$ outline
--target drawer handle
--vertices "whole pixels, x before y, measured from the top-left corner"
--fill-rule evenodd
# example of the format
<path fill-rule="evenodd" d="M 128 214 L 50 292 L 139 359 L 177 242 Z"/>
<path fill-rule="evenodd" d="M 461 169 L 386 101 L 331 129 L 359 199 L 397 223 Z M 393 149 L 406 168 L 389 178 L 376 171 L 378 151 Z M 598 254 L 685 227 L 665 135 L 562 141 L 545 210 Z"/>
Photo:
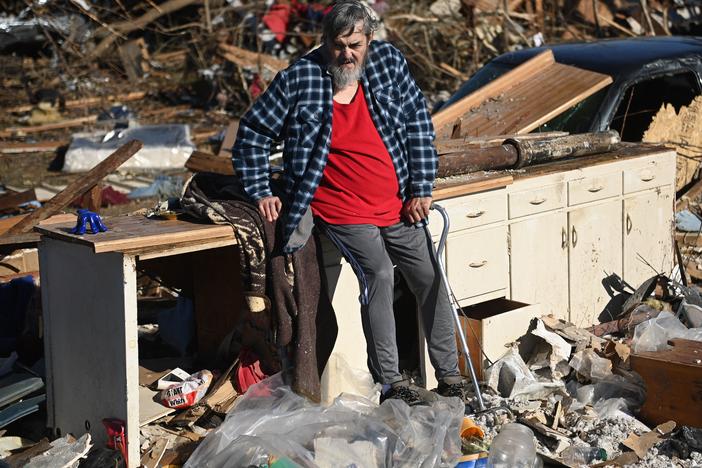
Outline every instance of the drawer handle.
<path fill-rule="evenodd" d="M 482 262 L 474 262 L 469 264 L 469 267 L 474 268 L 479 268 L 484 266 L 488 263 L 487 260 L 483 260 Z"/>
<path fill-rule="evenodd" d="M 571 243 L 573 247 L 576 247 L 578 238 L 577 236 L 577 232 L 575 228 L 575 226 L 572 227 L 571 238 Z"/>
<path fill-rule="evenodd" d="M 539 205 L 545 202 L 546 200 L 546 198 L 538 198 L 540 199 L 535 199 L 530 201 L 529 203 L 533 205 Z"/>
<path fill-rule="evenodd" d="M 596 187 L 592 187 L 587 190 L 592 193 L 596 193 L 600 191 L 605 187 L 602 186 L 598 186 Z"/>
<path fill-rule="evenodd" d="M 481 210 L 477 211 L 466 214 L 466 217 L 469 218 L 477 218 L 485 214 L 485 211 Z"/>
<path fill-rule="evenodd" d="M 646 182 L 651 181 L 655 179 L 655 174 L 650 174 L 650 173 L 648 174 L 642 174 L 640 177 L 641 180 Z"/>
<path fill-rule="evenodd" d="M 633 224 L 631 218 L 629 214 L 627 214 L 626 217 L 626 231 L 627 235 L 630 234 L 633 227 Z"/>
<path fill-rule="evenodd" d="M 568 238 L 567 231 L 565 227 L 563 227 L 562 230 L 562 246 L 561 244 L 562 249 L 566 249 L 568 245 Z"/>

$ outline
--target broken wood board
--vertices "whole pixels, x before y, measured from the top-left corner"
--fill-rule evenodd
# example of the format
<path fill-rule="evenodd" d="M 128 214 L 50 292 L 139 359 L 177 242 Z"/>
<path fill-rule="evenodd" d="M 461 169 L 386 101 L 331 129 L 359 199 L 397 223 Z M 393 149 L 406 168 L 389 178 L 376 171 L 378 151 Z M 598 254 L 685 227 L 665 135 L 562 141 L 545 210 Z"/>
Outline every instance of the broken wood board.
<path fill-rule="evenodd" d="M 276 73 L 288 67 L 289 63 L 287 60 L 282 60 L 267 54 L 259 53 L 254 52 L 221 42 L 218 45 L 218 52 L 222 57 L 231 62 L 242 67 L 249 68 L 266 68 L 272 72 Z"/>
<path fill-rule="evenodd" d="M 0 142 L 0 153 L 7 154 L 13 154 L 37 152 L 47 152 L 54 151 L 61 147 L 69 145 L 69 141 L 63 141 L 41 141 L 32 143 L 18 142 Z"/>
<path fill-rule="evenodd" d="M 486 175 L 473 173 L 444 179 L 437 180 L 436 187 L 433 192 L 433 199 L 437 201 L 468 194 L 480 192 L 497 188 L 505 187 L 513 183 L 513 176 L 499 173 Z"/>
<path fill-rule="evenodd" d="M 226 158 L 199 151 L 193 151 L 189 158 L 185 164 L 186 168 L 193 172 L 211 172 L 226 175 L 234 175 L 235 173 L 231 158 Z"/>
<path fill-rule="evenodd" d="M 104 103 L 113 102 L 128 102 L 142 99 L 146 96 L 146 92 L 138 91 L 120 95 L 113 95 L 94 97 L 85 98 L 66 101 L 64 107 L 67 109 L 81 108 L 100 105 Z M 36 106 L 32 104 L 26 104 L 6 109 L 6 112 L 15 113 L 29 112 Z"/>
<path fill-rule="evenodd" d="M 67 223 L 47 226 L 37 226 L 35 229 L 42 234 L 50 237 L 91 246 L 95 253 L 109 252 L 133 249 L 146 249 L 188 242 L 196 242 L 205 243 L 214 239 L 219 240 L 225 238 L 234 239 L 232 226 L 228 225 L 222 225 L 198 223 L 193 221 L 149 219 L 143 216 L 121 216 L 103 219 L 104 224 L 108 227 L 108 231 L 97 234 L 76 235 L 69 232 L 75 225 Z M 132 254 L 136 254 L 137 250 L 132 250 Z"/>
<path fill-rule="evenodd" d="M 635 353 L 630 356 L 630 364 L 632 369 L 642 376 L 646 387 L 646 399 L 640 413 L 641 419 L 650 424 L 660 424 L 667 421 L 674 420 L 679 426 L 686 425 L 696 427 L 702 427 L 702 412 L 689 410 L 698 407 L 702 390 L 702 342 L 693 341 L 676 338 L 668 342 L 673 345 L 672 349 L 656 352 Z"/>
<path fill-rule="evenodd" d="M 34 126 L 20 127 L 10 127 L 0 130 L 0 137 L 10 137 L 14 135 L 21 135 L 29 133 L 35 133 L 81 126 L 87 124 L 97 122 L 98 114 L 67 120 L 54 123 Z"/>
<path fill-rule="evenodd" d="M 29 214 L 23 219 L 8 230 L 6 234 L 11 235 L 21 234 L 29 232 L 35 224 L 55 214 L 69 205 L 72 201 L 81 196 L 91 189 L 108 174 L 115 170 L 140 150 L 143 145 L 141 141 L 133 140 L 123 145 L 81 177 L 73 182 L 41 207 Z"/>
<path fill-rule="evenodd" d="M 15 208 L 22 204 L 32 201 L 36 200 L 36 195 L 34 189 L 30 189 L 22 192 L 16 192 L 12 191 L 0 195 L 0 211 Z"/>
<path fill-rule="evenodd" d="M 461 136 L 481 136 L 528 133 L 611 83 L 613 79 L 606 75 L 555 62 L 552 51 L 548 49 L 445 109 L 438 112 L 432 119 L 438 138 L 448 138 L 452 136 L 454 125 L 458 122 L 462 128 Z"/>
<path fill-rule="evenodd" d="M 622 442 L 623 445 L 635 452 L 637 456 L 641 459 L 645 458 L 649 450 L 656 445 L 675 429 L 676 425 L 675 421 L 669 421 L 659 425 L 651 431 L 643 434 L 639 436 L 634 433 L 630 434 L 627 439 Z"/>
<path fill-rule="evenodd" d="M 687 106 L 682 106 L 677 114 L 672 104 L 663 104 L 658 112 L 653 118 L 649 127 L 644 134 L 642 140 L 643 142 L 658 143 L 664 144 L 675 149 L 678 154 L 676 161 L 676 191 L 679 191 L 693 180 L 697 175 L 702 154 L 702 96 L 698 96 Z"/>
<path fill-rule="evenodd" d="M 239 120 L 232 120 L 228 126 L 220 148 L 217 157 L 223 158 L 227 158 L 230 162 L 231 167 L 232 148 L 235 142 L 239 126 Z"/>
<path fill-rule="evenodd" d="M 175 412 L 174 409 L 163 406 L 160 402 L 153 400 L 159 392 L 158 391 L 154 391 L 144 386 L 139 386 L 139 425 L 142 426 Z"/>

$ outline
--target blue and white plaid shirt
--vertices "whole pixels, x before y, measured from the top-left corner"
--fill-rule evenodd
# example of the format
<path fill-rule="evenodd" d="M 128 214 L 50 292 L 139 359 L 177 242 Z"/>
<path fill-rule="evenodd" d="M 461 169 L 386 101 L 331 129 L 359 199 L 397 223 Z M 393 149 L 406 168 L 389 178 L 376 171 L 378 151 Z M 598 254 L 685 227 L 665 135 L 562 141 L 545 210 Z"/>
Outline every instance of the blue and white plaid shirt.
<path fill-rule="evenodd" d="M 321 179 L 327 161 L 331 138 L 333 99 L 333 80 L 327 69 L 320 49 L 316 49 L 279 73 L 264 92 L 240 121 L 236 142 L 233 148 L 233 164 L 249 196 L 255 201 L 272 194 L 269 184 L 269 156 L 273 141 L 285 141 L 283 154 L 287 213 L 282 238 L 285 252 L 296 250 L 287 243 L 310 205 Z M 361 82 L 372 119 L 392 158 L 403 200 L 414 197 L 430 197 L 437 166 L 437 155 L 433 143 L 435 135 L 424 97 L 411 75 L 405 59 L 399 50 L 387 42 L 372 41 L 369 46 L 367 59 Z"/>

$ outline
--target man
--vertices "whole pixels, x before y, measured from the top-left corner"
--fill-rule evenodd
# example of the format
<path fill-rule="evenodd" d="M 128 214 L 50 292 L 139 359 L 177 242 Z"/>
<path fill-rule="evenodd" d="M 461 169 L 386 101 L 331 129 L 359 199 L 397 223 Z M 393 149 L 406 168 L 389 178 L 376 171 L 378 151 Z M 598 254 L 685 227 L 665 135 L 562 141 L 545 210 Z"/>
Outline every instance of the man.
<path fill-rule="evenodd" d="M 262 215 L 271 223 L 282 216 L 284 252 L 291 252 L 303 245 L 309 235 L 311 212 L 317 225 L 334 241 L 354 267 L 362 288 L 362 317 L 371 373 L 385 387 L 381 399 L 398 398 L 410 404 L 421 403 L 420 396 L 400 374 L 393 311 L 393 262 L 402 273 L 417 299 L 427 340 L 430 359 L 439 381 L 438 394 L 463 397 L 462 379 L 458 371 L 452 312 L 435 267 L 436 263 L 431 240 L 417 224 L 428 217 L 438 157 L 433 146 L 434 132 L 423 95 L 412 78 L 403 55 L 390 44 L 371 40 L 378 23 L 359 1 L 336 2 L 324 19 L 322 45 L 277 75 L 266 91 L 241 120 L 237 140 L 233 149 L 233 163 L 249 196 L 256 202 Z M 271 141 L 284 139 L 285 213 L 280 198 L 272 195 L 269 183 L 269 154 Z"/>

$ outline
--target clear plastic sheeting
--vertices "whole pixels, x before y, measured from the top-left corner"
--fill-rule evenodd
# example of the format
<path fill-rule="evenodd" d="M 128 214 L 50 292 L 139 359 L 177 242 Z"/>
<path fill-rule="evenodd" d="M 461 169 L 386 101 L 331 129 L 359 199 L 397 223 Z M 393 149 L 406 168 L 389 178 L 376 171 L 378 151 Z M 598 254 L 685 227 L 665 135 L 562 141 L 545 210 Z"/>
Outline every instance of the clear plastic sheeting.
<path fill-rule="evenodd" d="M 63 171 L 68 172 L 84 172 L 91 169 L 106 158 L 119 147 L 133 140 L 143 141 L 144 147 L 120 167 L 123 169 L 162 169 L 183 168 L 185 163 L 195 149 L 195 145 L 190 140 L 190 133 L 189 126 L 180 124 L 167 124 L 141 126 L 113 131 L 106 134 L 75 134 L 66 154 Z"/>
<path fill-rule="evenodd" d="M 562 380 L 550 381 L 539 381 L 523 360 L 516 347 L 512 347 L 506 354 L 486 370 L 485 380 L 488 386 L 505 398 L 538 399 L 544 398 L 557 390 L 564 388 L 564 384 Z"/>
<path fill-rule="evenodd" d="M 186 467 L 274 466 L 322 468 L 337 466 L 335 460 L 343 460 L 343 466 L 384 467 L 453 467 L 461 454 L 459 434 L 464 408 L 459 399 L 440 399 L 429 406 L 410 407 L 398 400 L 387 400 L 381 406 L 361 397 L 342 394 L 329 406 L 316 405 L 296 394 L 287 386 L 283 385 L 282 377 L 278 374 L 253 386 L 244 394 L 222 424 L 205 438 L 188 460 Z"/>
<path fill-rule="evenodd" d="M 592 405 L 601 417 L 605 417 L 619 410 L 621 411 L 632 412 L 639 408 L 643 403 L 645 399 L 645 391 L 642 382 L 634 381 L 619 375 L 612 375 L 596 383 L 580 386 L 574 389 L 569 385 L 570 392 L 575 394 L 578 402 L 584 405 Z"/>
<path fill-rule="evenodd" d="M 635 353 L 660 351 L 671 348 L 667 343 L 670 339 L 677 338 L 681 338 L 698 341 L 702 341 L 702 328 L 696 328 L 688 329 L 679 319 L 669 312 L 662 312 L 660 315 L 637 325 L 632 342 L 632 347 Z"/>
<path fill-rule="evenodd" d="M 593 349 L 589 348 L 574 354 L 569 364 L 576 372 L 587 379 L 593 381 L 600 381 L 612 375 L 612 362 L 608 359 L 598 356 Z"/>

